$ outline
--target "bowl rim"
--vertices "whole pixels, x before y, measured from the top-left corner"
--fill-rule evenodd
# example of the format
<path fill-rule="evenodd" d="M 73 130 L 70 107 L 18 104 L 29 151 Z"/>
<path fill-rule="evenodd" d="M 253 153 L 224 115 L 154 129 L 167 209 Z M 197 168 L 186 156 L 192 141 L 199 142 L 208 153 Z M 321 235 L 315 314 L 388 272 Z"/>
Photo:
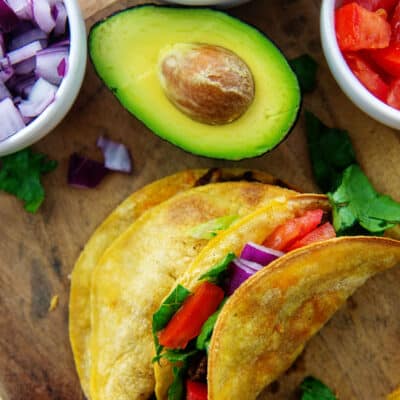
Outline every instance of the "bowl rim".
<path fill-rule="evenodd" d="M 25 127 L 13 135 L 0 142 L 0 157 L 20 150 L 34 143 L 52 131 L 68 112 L 72 106 L 79 92 L 85 74 L 87 58 L 87 50 L 86 29 L 84 20 L 77 0 L 63 0 L 67 11 L 70 34 L 69 61 L 69 69 L 67 74 L 61 83 L 56 93 L 55 101 L 48 106 L 39 116 Z"/>
<path fill-rule="evenodd" d="M 322 0 L 320 16 L 320 30 L 322 46 L 324 54 L 331 72 L 342 90 L 350 99 L 351 101 L 368 115 L 382 123 L 396 129 L 400 129 L 400 111 L 386 104 L 378 99 L 363 86 L 353 73 L 347 64 L 339 48 L 336 37 L 334 18 L 334 9 L 341 3 L 340 0 Z"/>

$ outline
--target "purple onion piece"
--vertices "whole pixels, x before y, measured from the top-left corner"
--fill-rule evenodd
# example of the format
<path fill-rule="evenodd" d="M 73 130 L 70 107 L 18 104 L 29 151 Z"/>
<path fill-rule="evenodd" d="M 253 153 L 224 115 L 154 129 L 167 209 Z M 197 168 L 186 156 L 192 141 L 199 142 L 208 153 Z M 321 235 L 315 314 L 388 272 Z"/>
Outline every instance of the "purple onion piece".
<path fill-rule="evenodd" d="M 48 82 L 42 78 L 39 78 L 33 86 L 30 92 L 28 99 L 21 102 L 18 107 L 23 117 L 36 117 L 41 113 L 54 101 L 57 89 L 57 87 Z"/>
<path fill-rule="evenodd" d="M 28 98 L 32 88 L 37 80 L 36 76 L 34 74 L 30 74 L 28 75 L 18 76 L 14 76 L 12 79 L 12 83 L 10 79 L 10 81 L 9 86 L 12 92 L 18 96 L 20 96 L 25 99 Z M 15 98 L 14 101 L 15 103 Z"/>
<path fill-rule="evenodd" d="M 32 8 L 30 2 L 30 0 L 7 0 L 7 1 L 9 5 L 17 16 L 21 19 L 26 20 L 30 20 L 33 18 L 32 13 Z"/>
<path fill-rule="evenodd" d="M 66 31 L 67 12 L 65 7 L 64 4 L 59 2 L 54 5 L 53 10 L 53 16 L 55 20 L 55 24 L 54 33 L 55 36 L 59 36 L 63 35 Z"/>
<path fill-rule="evenodd" d="M 103 164 L 97 161 L 86 158 L 75 153 L 71 155 L 69 162 L 68 175 L 68 184 L 75 187 L 82 188 L 93 188 L 97 186 L 102 180 L 106 175 L 108 171 Z"/>
<path fill-rule="evenodd" d="M 58 42 L 52 44 L 46 49 L 49 49 L 61 47 L 69 47 L 70 45 L 70 41 L 69 39 L 65 39 Z"/>
<path fill-rule="evenodd" d="M 240 257 L 246 260 L 255 262 L 264 266 L 268 264 L 284 254 L 285 253 L 272 249 L 268 248 L 264 246 L 256 244 L 252 242 L 250 242 L 245 245 L 240 256 Z"/>
<path fill-rule="evenodd" d="M 40 41 L 35 41 L 20 48 L 15 50 L 8 53 L 7 56 L 11 64 L 13 65 L 32 57 L 36 55 L 37 52 L 43 48 L 43 47 Z"/>
<path fill-rule="evenodd" d="M 11 95 L 5 84 L 1 81 L 0 82 L 0 101 L 4 100 L 6 98 L 11 98 Z"/>
<path fill-rule="evenodd" d="M 229 278 L 226 283 L 224 288 L 226 295 L 230 295 L 245 281 L 258 271 L 250 268 L 245 264 L 238 258 L 230 264 L 229 269 Z"/>
<path fill-rule="evenodd" d="M 59 48 L 45 49 L 37 53 L 36 58 L 36 67 L 35 71 L 38 76 L 43 78 L 56 85 L 59 85 L 62 79 L 66 72 L 67 68 L 68 52 L 66 48 L 62 47 L 63 48 Z"/>
<path fill-rule="evenodd" d="M 6 57 L 2 59 L 0 59 L 0 81 L 4 82 L 3 83 L 8 81 L 14 74 L 14 69 L 10 63 L 8 58 Z"/>
<path fill-rule="evenodd" d="M 30 43 L 37 41 L 41 41 L 41 43 L 45 45 L 41 47 L 46 47 L 47 43 L 48 36 L 45 32 L 38 28 L 34 28 L 13 37 L 10 41 L 8 45 L 8 51 L 12 51 L 20 48 Z"/>
<path fill-rule="evenodd" d="M 5 55 L 5 45 L 3 33 L 0 30 L 0 58 L 3 58 Z"/>
<path fill-rule="evenodd" d="M 4 0 L 0 0 L 0 29 L 4 32 L 6 33 L 11 31 L 18 23 L 19 22 L 18 18 L 14 12 L 9 6 L 7 2 Z"/>
<path fill-rule="evenodd" d="M 55 22 L 52 16 L 51 11 L 50 5 L 47 0 L 31 0 L 32 2 L 33 18 L 39 27 L 44 31 L 48 33 L 52 31 L 55 27 Z"/>
<path fill-rule="evenodd" d="M 35 70 L 36 64 L 36 60 L 35 56 L 25 60 L 19 63 L 14 66 L 15 73 L 19 75 L 24 75 L 29 74 Z"/>
<path fill-rule="evenodd" d="M 0 122 L 1 120 L 0 129 L 0 141 L 1 141 L 16 133 L 25 126 L 25 124 L 20 114 L 10 98 L 6 98 L 0 102 Z"/>
<path fill-rule="evenodd" d="M 126 146 L 122 144 L 108 139 L 100 136 L 97 141 L 97 146 L 102 150 L 105 160 L 105 167 L 110 170 L 128 173 L 132 172 L 132 166 L 131 157 L 129 152 Z"/>

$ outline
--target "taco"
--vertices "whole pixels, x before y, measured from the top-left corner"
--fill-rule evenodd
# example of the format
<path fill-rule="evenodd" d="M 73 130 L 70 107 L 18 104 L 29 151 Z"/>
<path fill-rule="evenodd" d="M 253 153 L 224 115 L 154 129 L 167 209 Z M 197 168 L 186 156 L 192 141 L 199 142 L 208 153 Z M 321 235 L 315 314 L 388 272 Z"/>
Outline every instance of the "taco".
<path fill-rule="evenodd" d="M 400 263 L 400 242 L 392 239 L 373 237 L 336 237 L 329 220 L 329 204 L 324 196 L 300 195 L 282 202 L 274 201 L 242 219 L 209 242 L 180 278 L 153 317 L 153 329 L 155 349 L 154 363 L 156 382 L 156 397 L 160 400 L 198 399 L 221 400 L 229 399 L 254 400 L 264 388 L 286 371 L 302 351 L 307 341 L 321 328 L 352 293 L 374 274 Z"/>
<path fill-rule="evenodd" d="M 208 170 L 204 169 L 189 170 L 177 173 L 154 182 L 133 193 L 114 210 L 95 231 L 80 255 L 71 274 L 71 283 L 69 309 L 69 335 L 77 371 L 84 392 L 89 398 L 90 363 L 89 341 L 91 330 L 90 314 L 91 310 L 90 299 L 91 278 L 93 270 L 106 249 L 144 212 L 170 198 L 178 193 L 191 188 L 217 182 L 238 181 L 259 182 L 278 186 L 287 187 L 285 183 L 264 172 L 237 168 L 215 169 Z"/>
<path fill-rule="evenodd" d="M 154 387 L 153 367 L 151 363 L 152 351 L 151 317 L 163 298 L 171 288 L 176 280 L 200 251 L 215 234 L 214 229 L 222 229 L 229 225 L 234 224 L 246 215 L 276 199 L 283 202 L 297 194 L 291 190 L 272 185 L 243 181 L 216 183 L 190 189 L 176 195 L 145 212 L 121 235 L 116 239 L 100 258 L 92 274 L 90 309 L 91 319 L 89 347 L 90 361 L 90 396 L 91 400 L 102 399 L 146 399 L 153 393 Z"/>

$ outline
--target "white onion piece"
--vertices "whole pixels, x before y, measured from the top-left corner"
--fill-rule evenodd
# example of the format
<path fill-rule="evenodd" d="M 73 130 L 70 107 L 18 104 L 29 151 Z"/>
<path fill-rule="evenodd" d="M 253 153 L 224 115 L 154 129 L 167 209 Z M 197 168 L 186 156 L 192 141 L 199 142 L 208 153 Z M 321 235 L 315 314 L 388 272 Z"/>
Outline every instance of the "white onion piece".
<path fill-rule="evenodd" d="M 68 49 L 63 47 L 62 48 L 46 49 L 37 53 L 36 58 L 36 67 L 35 71 L 38 76 L 43 78 L 53 84 L 59 85 L 65 73 L 67 67 L 68 53 Z M 59 68 L 61 64 L 66 64 L 61 68 Z"/>
<path fill-rule="evenodd" d="M 8 51 L 12 51 L 20 48 L 26 45 L 35 41 L 41 41 L 42 47 L 47 47 L 47 34 L 39 28 L 34 28 L 19 34 L 11 39 L 8 45 Z"/>
<path fill-rule="evenodd" d="M 12 65 L 19 63 L 23 61 L 36 55 L 37 52 L 43 48 L 43 47 L 40 41 L 36 41 L 31 43 L 16 50 L 12 51 L 7 54 L 7 57 Z"/>
<path fill-rule="evenodd" d="M 32 18 L 32 8 L 30 2 L 30 0 L 7 0 L 10 7 L 19 18 L 25 20 L 31 20 Z"/>
<path fill-rule="evenodd" d="M 53 30 L 55 26 L 55 22 L 52 16 L 50 4 L 47 0 L 31 0 L 32 2 L 33 18 L 39 27 L 44 31 L 48 33 Z"/>
<path fill-rule="evenodd" d="M 53 14 L 55 17 L 55 22 L 54 35 L 56 36 L 60 36 L 64 34 L 66 30 L 67 12 L 65 7 L 63 3 L 56 3 L 54 6 L 53 10 Z"/>
<path fill-rule="evenodd" d="M 57 90 L 57 86 L 53 85 L 42 78 L 39 78 L 33 86 L 27 100 L 23 100 L 18 106 L 19 109 L 23 117 L 35 117 L 45 110 L 47 106 L 53 102 L 55 98 L 55 95 Z"/>
<path fill-rule="evenodd" d="M 24 127 L 26 126 L 20 114 L 10 98 L 6 98 L 0 102 L 0 141 L 5 139 L 14 134 Z"/>
<path fill-rule="evenodd" d="M 0 101 L 4 100 L 6 98 L 11 98 L 11 95 L 9 91 L 5 85 L 1 80 L 0 83 Z"/>
<path fill-rule="evenodd" d="M 104 156 L 105 162 L 104 164 L 106 168 L 110 170 L 128 173 L 132 172 L 132 164 L 130 155 L 128 150 L 126 146 L 103 137 L 104 136 L 100 136 L 97 141 L 97 145 L 102 151 Z"/>

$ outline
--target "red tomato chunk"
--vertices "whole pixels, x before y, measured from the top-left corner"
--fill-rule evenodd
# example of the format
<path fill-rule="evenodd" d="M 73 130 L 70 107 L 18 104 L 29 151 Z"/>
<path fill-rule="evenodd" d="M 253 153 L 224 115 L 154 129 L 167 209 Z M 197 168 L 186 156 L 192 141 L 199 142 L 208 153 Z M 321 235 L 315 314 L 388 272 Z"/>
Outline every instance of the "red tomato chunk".
<path fill-rule="evenodd" d="M 186 400 L 207 400 L 207 385 L 204 383 L 187 380 L 186 385 Z"/>
<path fill-rule="evenodd" d="M 391 84 L 389 88 L 389 90 L 387 98 L 387 104 L 399 110 L 400 110 L 400 79 L 395 79 Z"/>
<path fill-rule="evenodd" d="M 396 0 L 345 0 L 342 5 L 348 4 L 354 2 L 358 4 L 362 7 L 370 11 L 376 11 L 380 9 L 384 9 L 386 12 L 390 13 L 392 9 L 393 9 L 397 2 Z"/>
<path fill-rule="evenodd" d="M 388 74 L 392 76 L 400 78 L 400 44 L 393 44 L 386 48 L 382 49 L 375 50 L 370 52 L 370 56 L 379 67 Z"/>
<path fill-rule="evenodd" d="M 364 8 L 354 2 L 343 6 L 336 10 L 335 15 L 335 26 L 338 45 L 342 51 L 354 51 L 364 49 L 373 49 L 384 48 L 389 45 L 391 34 L 391 26 L 386 20 L 379 15 Z"/>

